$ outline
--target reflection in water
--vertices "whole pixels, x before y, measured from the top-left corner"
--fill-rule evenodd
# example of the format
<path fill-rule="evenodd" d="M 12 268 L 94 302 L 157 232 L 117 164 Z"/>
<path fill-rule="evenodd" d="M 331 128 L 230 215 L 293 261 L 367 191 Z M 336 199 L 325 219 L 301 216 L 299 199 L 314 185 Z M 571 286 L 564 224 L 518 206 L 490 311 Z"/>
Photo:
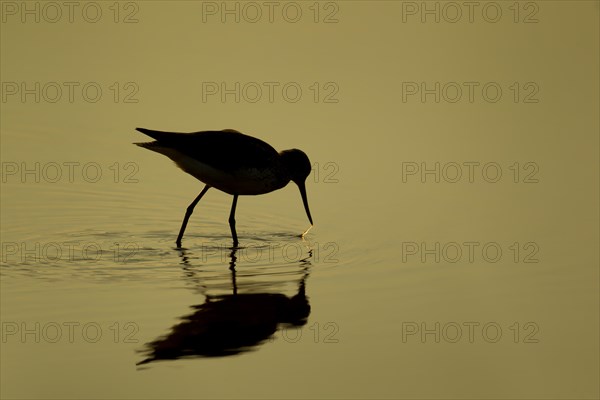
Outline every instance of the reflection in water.
<path fill-rule="evenodd" d="M 181 318 L 182 322 L 173 326 L 169 334 L 146 345 L 145 353 L 148 357 L 137 365 L 145 364 L 159 360 L 173 360 L 186 357 L 213 357 L 234 355 L 251 350 L 271 337 L 277 330 L 280 325 L 300 327 L 306 324 L 310 311 L 310 306 L 305 293 L 305 286 L 309 273 L 311 250 L 308 257 L 301 260 L 302 276 L 298 284 L 297 293 L 290 297 L 280 293 L 261 292 L 257 293 L 238 293 L 236 273 L 236 247 L 229 254 L 230 261 L 231 283 L 232 294 L 218 295 L 206 295 L 205 303 L 193 306 L 194 312 Z M 185 249 L 179 249 L 186 274 L 190 276 L 189 261 Z"/>

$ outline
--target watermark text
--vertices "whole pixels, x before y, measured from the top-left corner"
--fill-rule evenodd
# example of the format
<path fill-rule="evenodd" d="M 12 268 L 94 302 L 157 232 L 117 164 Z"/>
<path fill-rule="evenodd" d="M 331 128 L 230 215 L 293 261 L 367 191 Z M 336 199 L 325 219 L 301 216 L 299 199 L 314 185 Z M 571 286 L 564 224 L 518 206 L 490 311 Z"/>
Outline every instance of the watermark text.
<path fill-rule="evenodd" d="M 504 244 L 494 241 L 483 242 L 477 241 L 467 241 L 459 242 L 455 241 L 441 242 L 437 241 L 433 242 L 425 242 L 405 241 L 400 243 L 401 259 L 403 263 L 490 263 L 494 264 L 504 260 L 514 263 L 523 263 L 528 264 L 540 262 L 539 255 L 540 251 L 540 247 L 535 241 L 523 242 L 515 242 Z"/>
<path fill-rule="evenodd" d="M 514 343 L 521 343 L 528 344 L 539 343 L 538 335 L 539 331 L 539 325 L 534 322 L 514 322 L 509 325 L 499 323 L 494 321 L 482 322 L 473 321 L 453 322 L 442 322 L 438 321 L 432 322 L 423 322 L 408 321 L 402 323 L 402 343 L 416 342 L 421 343 L 494 343 L 510 341 Z"/>
<path fill-rule="evenodd" d="M 1 321 L 1 343 L 74 343 L 78 342 L 91 343 L 97 343 L 101 341 L 110 341 L 113 343 L 138 343 L 136 335 L 139 331 L 139 326 L 133 322 L 125 322 L 101 323 L 93 321 L 80 322 L 78 321 L 66 321 L 58 322 L 54 321 L 44 322 L 6 321 Z"/>

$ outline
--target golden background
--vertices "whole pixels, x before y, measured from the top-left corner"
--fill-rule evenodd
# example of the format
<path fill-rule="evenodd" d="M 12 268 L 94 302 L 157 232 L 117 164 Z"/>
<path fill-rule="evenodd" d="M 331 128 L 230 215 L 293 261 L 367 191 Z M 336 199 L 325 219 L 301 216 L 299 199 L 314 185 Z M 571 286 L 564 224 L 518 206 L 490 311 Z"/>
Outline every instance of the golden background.
<path fill-rule="evenodd" d="M 329 2 L 273 2 L 207 2 L 195 1 L 75 2 L 72 9 L 60 2 L 2 2 L 1 45 L 2 273 L 2 398 L 325 398 L 598 398 L 599 256 L 599 5 L 598 1 L 474 2 L 472 10 L 463 2 L 343 1 Z M 172 246 L 184 209 L 203 186 L 164 158 L 130 144 L 147 140 L 135 127 L 187 132 L 231 128 L 261 138 L 279 150 L 298 147 L 307 153 L 315 168 L 306 185 L 315 225 L 309 236 L 322 258 L 313 257 L 307 287 L 312 313 L 298 343 L 282 337 L 242 356 L 160 363 L 139 371 L 139 347 L 164 333 L 199 299 Z M 263 240 L 295 243 L 307 224 L 297 191 L 288 188 L 266 196 L 240 198 L 237 211 L 238 231 L 242 244 Z M 189 226 L 189 246 L 197 257 L 205 231 L 227 242 L 230 197 L 214 190 L 199 204 Z M 98 243 L 106 250 L 117 243 L 136 245 L 136 258 L 125 264 L 106 257 L 97 262 L 40 254 L 35 247 L 72 241 Z M 12 326 L 97 321 L 105 335 L 98 343 L 62 337 L 57 343 L 7 332 Z M 403 333 L 423 323 L 428 328 L 456 323 L 464 329 L 459 341 Z M 192 257 L 192 269 L 206 277 L 227 277 L 228 262 L 217 257 L 204 264 Z M 491 344 L 479 334 L 469 342 L 465 323 L 501 325 L 501 340 Z M 137 344 L 113 340 L 110 326 L 115 322 L 135 321 Z M 240 260 L 237 280 L 268 279 L 269 263 L 259 266 Z M 493 263 L 479 251 L 487 242 L 502 249 L 502 257 Z M 335 323 L 337 344 L 324 340 L 324 324 Z M 95 180 L 81 169 L 90 162 L 100 167 L 101 179 Z M 328 242 L 336 245 L 332 264 L 323 260 Z M 478 243 L 473 261 L 467 258 L 465 242 Z M 464 253 L 454 263 L 452 250 L 458 246 Z M 65 163 L 77 163 L 71 180 Z M 535 329 L 534 343 L 523 338 Z M 470 182 L 468 164 L 476 168 Z"/>

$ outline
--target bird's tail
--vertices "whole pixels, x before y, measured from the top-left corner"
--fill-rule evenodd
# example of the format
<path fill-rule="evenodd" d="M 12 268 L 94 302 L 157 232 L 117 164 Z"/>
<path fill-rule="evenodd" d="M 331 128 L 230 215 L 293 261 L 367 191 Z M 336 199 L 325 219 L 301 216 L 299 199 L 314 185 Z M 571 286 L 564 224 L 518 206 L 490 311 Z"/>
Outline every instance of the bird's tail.
<path fill-rule="evenodd" d="M 145 148 L 150 149 L 157 146 L 158 142 L 154 141 L 155 142 L 136 142 L 132 144 Z"/>
<path fill-rule="evenodd" d="M 180 133 L 170 132 L 159 131 L 142 128 L 136 128 L 136 130 L 158 141 L 161 141 L 166 142 L 176 137 L 179 137 Z"/>

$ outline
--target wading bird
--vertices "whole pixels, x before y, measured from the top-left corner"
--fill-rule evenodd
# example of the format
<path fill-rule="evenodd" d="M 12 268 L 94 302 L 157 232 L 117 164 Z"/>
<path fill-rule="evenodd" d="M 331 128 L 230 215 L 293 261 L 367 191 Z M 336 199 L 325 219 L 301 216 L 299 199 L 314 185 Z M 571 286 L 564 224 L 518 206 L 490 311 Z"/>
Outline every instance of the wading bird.
<path fill-rule="evenodd" d="M 286 186 L 291 180 L 298 185 L 306 212 L 312 228 L 313 223 L 309 209 L 305 186 L 305 181 L 311 170 L 311 164 L 306 154 L 298 149 L 285 150 L 278 153 L 273 147 L 261 140 L 230 129 L 219 131 L 204 131 L 192 133 L 180 133 L 156 131 L 142 128 L 135 128 L 140 132 L 149 136 L 156 141 L 134 144 L 162 154 L 170 158 L 184 171 L 190 174 L 206 185 L 187 208 L 176 242 L 179 247 L 189 219 L 196 205 L 211 186 L 234 196 L 229 218 L 229 223 L 234 245 L 239 245 L 235 225 L 235 212 L 238 196 L 243 195 L 256 195 L 268 193 Z"/>

